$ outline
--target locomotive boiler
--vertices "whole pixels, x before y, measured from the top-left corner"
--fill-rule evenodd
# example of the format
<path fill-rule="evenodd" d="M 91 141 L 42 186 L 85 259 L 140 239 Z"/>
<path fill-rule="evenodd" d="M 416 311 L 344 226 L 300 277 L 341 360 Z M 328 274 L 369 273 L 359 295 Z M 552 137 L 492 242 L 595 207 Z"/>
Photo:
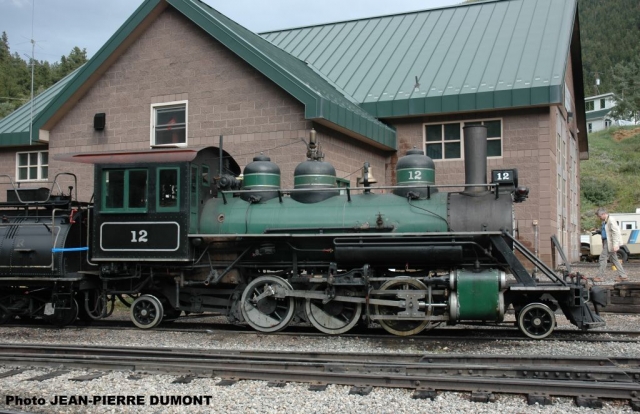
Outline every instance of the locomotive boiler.
<path fill-rule="evenodd" d="M 412 335 L 441 324 L 502 322 L 507 309 L 515 310 L 517 327 L 530 338 L 544 338 L 554 330 L 556 309 L 582 330 L 605 325 L 603 320 L 589 306 L 590 300 L 604 305 L 603 292 L 555 273 L 528 251 L 514 236 L 514 203 L 525 202 L 529 190 L 518 185 L 517 169 L 493 170 L 490 183 L 486 178 L 486 129 L 481 126 L 465 126 L 465 183 L 455 186 L 436 186 L 434 162 L 420 150 L 411 150 L 397 162 L 395 187 L 372 187 L 365 178 L 362 188 L 338 187 L 335 170 L 325 159 L 313 133 L 308 142 L 307 159 L 295 169 L 293 190 L 280 187 L 280 168 L 265 155 L 257 155 L 242 171 L 230 155 L 219 148 L 155 150 L 68 155 L 62 160 L 94 163 L 94 204 L 73 203 L 70 197 L 58 215 L 77 235 L 58 247 L 49 244 L 46 231 L 34 238 L 42 241 L 42 255 L 49 248 L 61 256 L 44 282 L 23 282 L 34 275 L 17 276 L 23 288 L 18 288 L 10 264 L 0 283 L 13 289 L 11 299 L 0 298 L 0 308 L 7 319 L 27 312 L 20 304 L 28 299 L 24 290 L 42 289 L 42 306 L 71 320 L 74 307 L 88 320 L 108 316 L 108 303 L 115 297 L 132 296 L 131 319 L 140 328 L 149 329 L 183 314 L 209 312 L 226 315 L 233 323 L 246 323 L 260 332 L 274 332 L 285 328 L 293 321 L 307 322 L 326 334 L 344 334 L 360 322 L 376 323 L 395 335 Z M 536 267 L 538 278 L 530 272 Z"/>

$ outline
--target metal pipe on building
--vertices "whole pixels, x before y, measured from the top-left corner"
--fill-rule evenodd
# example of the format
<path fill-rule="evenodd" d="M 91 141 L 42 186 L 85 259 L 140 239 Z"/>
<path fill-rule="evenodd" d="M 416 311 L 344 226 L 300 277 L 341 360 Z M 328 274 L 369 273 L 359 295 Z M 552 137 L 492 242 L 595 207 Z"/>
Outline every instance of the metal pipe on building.
<path fill-rule="evenodd" d="M 537 220 L 533 220 L 534 240 L 534 254 L 536 258 L 539 258 L 539 225 Z M 535 278 L 535 276 L 537 272 L 537 267 L 534 267 L 533 273 Z"/>

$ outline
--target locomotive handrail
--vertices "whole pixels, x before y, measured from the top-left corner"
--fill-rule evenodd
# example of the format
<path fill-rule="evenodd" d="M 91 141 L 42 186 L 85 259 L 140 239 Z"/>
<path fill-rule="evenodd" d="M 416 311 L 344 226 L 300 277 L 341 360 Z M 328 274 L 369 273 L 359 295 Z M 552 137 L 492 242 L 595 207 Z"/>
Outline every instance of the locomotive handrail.
<path fill-rule="evenodd" d="M 60 175 L 67 175 L 73 177 L 74 187 L 73 185 L 73 190 L 75 190 L 75 199 L 78 200 L 77 193 L 77 177 L 74 173 L 62 172 L 56 174 L 53 180 L 49 181 L 28 181 L 24 183 L 37 185 L 38 184 L 42 185 L 50 183 L 51 184 L 46 199 L 40 200 L 26 201 L 21 198 L 18 190 L 23 188 L 19 185 L 23 183 L 18 181 L 17 186 L 12 177 L 6 174 L 0 174 L 0 177 L 6 177 L 14 192 L 19 204 L 30 206 L 31 205 L 42 205 L 50 202 L 54 187 L 57 186 L 60 196 L 64 194 L 57 180 Z M 69 197 L 71 202 L 74 198 L 70 192 Z M 34 187 L 25 187 L 28 188 L 36 188 Z M 48 187 L 40 187 L 44 189 Z"/>
<path fill-rule="evenodd" d="M 429 185 L 418 185 L 396 186 L 344 187 L 334 187 L 285 189 L 257 189 L 235 190 L 223 190 L 219 193 L 228 194 L 232 194 L 253 193 L 258 192 L 262 193 L 273 192 L 280 192 L 284 194 L 288 193 L 309 191 L 310 192 L 335 191 L 349 190 L 351 191 L 356 190 L 361 191 L 382 189 L 381 190 L 397 189 L 420 188 L 425 188 L 429 189 L 434 188 L 468 188 L 483 187 L 500 188 L 499 184 L 488 183 L 490 184 L 451 184 Z"/>
<path fill-rule="evenodd" d="M 245 233 L 224 233 L 206 234 L 198 233 L 196 234 L 189 234 L 190 238 L 200 237 L 205 238 L 212 237 L 218 239 L 235 238 L 239 237 L 246 238 L 272 238 L 276 236 L 303 237 L 343 237 L 350 233 L 335 233 L 313 234 L 278 234 L 272 233 L 268 234 L 260 233 L 249 234 Z M 455 236 L 459 237 L 488 236 L 502 236 L 502 231 L 479 231 L 477 232 L 409 232 L 397 234 L 397 237 L 418 236 L 440 237 Z M 353 233 L 355 237 L 396 237 L 393 233 L 357 233 Z"/>
<path fill-rule="evenodd" d="M 539 269 L 548 277 L 553 281 L 560 283 L 565 286 L 568 284 L 562 279 L 557 276 L 554 271 L 550 268 L 543 262 L 534 255 L 526 247 L 507 232 L 503 232 L 504 236 L 511 240 L 518 251 L 524 255 L 527 259 Z"/>
<path fill-rule="evenodd" d="M 261 192 L 262 193 L 271 193 L 276 192 L 281 204 L 283 201 L 283 194 L 289 194 L 299 192 L 308 192 L 345 191 L 347 197 L 347 201 L 351 203 L 351 191 L 361 191 L 368 195 L 373 190 L 391 190 L 400 189 L 404 190 L 411 189 L 427 189 L 427 194 L 426 199 L 431 199 L 432 189 L 445 188 L 488 188 L 487 191 L 495 190 L 495 198 L 498 199 L 500 191 L 498 191 L 500 184 L 490 183 L 487 184 L 459 184 L 423 185 L 392 186 L 342 187 L 334 187 L 287 189 L 257 189 L 235 190 L 223 190 L 219 191 L 223 199 L 223 204 L 227 204 L 226 194 L 241 194 Z"/>

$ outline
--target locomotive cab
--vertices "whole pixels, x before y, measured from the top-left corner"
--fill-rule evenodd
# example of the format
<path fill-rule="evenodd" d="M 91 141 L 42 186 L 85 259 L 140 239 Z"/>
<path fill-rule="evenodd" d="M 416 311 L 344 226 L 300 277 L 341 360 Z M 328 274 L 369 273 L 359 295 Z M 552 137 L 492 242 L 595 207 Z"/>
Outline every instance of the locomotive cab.
<path fill-rule="evenodd" d="M 237 176 L 240 171 L 239 166 L 226 153 L 213 146 L 199 150 L 191 149 L 162 149 L 74 155 L 69 156 L 67 160 L 95 164 L 94 177 L 95 201 L 91 246 L 91 260 L 100 264 L 102 274 L 116 274 L 131 273 L 132 269 L 127 269 L 127 263 L 154 262 L 187 262 L 192 259 L 187 234 L 197 232 L 199 218 L 206 201 L 217 196 L 216 178 L 227 172 Z"/>

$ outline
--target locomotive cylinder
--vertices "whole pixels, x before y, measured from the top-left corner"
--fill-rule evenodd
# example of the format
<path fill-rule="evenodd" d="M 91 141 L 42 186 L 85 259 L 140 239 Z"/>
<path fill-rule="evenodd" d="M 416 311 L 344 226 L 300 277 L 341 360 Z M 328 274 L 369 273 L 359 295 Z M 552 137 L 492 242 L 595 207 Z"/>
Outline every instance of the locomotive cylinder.
<path fill-rule="evenodd" d="M 473 320 L 496 321 L 502 321 L 504 317 L 505 305 L 502 291 L 506 286 L 506 276 L 504 272 L 492 269 L 480 272 L 458 269 L 450 274 L 450 285 L 455 289 L 451 294 L 449 299 L 450 317 L 453 321 Z"/>

